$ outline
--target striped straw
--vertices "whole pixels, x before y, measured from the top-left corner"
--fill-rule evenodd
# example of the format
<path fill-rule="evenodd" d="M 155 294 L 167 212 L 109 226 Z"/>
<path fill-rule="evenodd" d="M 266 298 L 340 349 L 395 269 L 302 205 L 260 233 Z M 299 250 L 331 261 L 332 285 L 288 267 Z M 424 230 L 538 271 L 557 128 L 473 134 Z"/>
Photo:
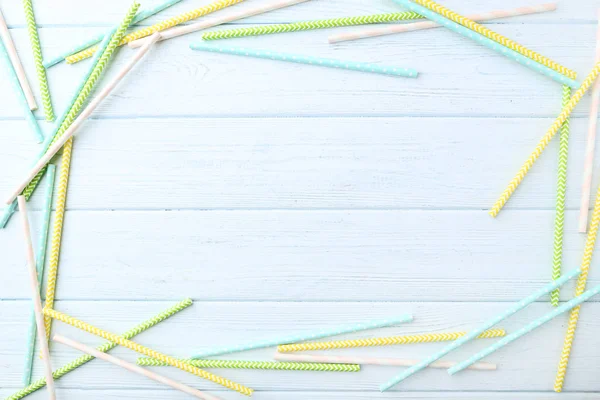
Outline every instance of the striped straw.
<path fill-rule="evenodd" d="M 296 63 L 325 67 L 388 75 L 415 78 L 419 75 L 416 70 L 407 68 L 364 63 L 323 58 L 271 51 L 229 46 L 219 46 L 200 42 L 189 45 L 192 50 L 197 50 L 251 57 Z"/>
<path fill-rule="evenodd" d="M 412 321 L 412 315 L 406 314 L 397 317 L 381 320 L 377 320 L 364 323 L 342 326 L 335 328 L 324 329 L 314 332 L 304 333 L 246 343 L 238 345 L 221 347 L 203 351 L 191 357 L 193 359 L 199 359 L 207 357 L 269 347 L 315 339 L 360 331 L 385 327 Z"/>
<path fill-rule="evenodd" d="M 187 359 L 183 361 L 199 368 L 245 369 L 260 370 L 283 370 L 306 371 L 350 372 L 360 372 L 360 365 L 356 364 L 336 364 L 305 362 L 282 362 L 260 361 L 236 360 L 199 360 Z M 169 364 L 163 362 L 152 358 L 137 358 L 137 364 L 141 366 L 169 366 Z"/>

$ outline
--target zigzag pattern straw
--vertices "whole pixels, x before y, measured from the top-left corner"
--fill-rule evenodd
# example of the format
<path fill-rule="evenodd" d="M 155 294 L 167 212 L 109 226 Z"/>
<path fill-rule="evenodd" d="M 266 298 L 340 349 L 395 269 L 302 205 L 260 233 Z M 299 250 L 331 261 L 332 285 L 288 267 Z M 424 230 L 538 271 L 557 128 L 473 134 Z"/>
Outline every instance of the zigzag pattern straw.
<path fill-rule="evenodd" d="M 422 19 L 422 16 L 414 12 L 401 12 L 395 13 L 378 14 L 372 15 L 308 21 L 286 24 L 280 24 L 268 25 L 246 28 L 242 28 L 209 32 L 202 34 L 202 40 L 213 40 L 240 37 L 272 34 L 339 27 L 382 23 L 407 20 Z"/>
<path fill-rule="evenodd" d="M 130 339 L 154 326 L 186 308 L 192 305 L 192 299 L 186 299 L 133 328 L 122 335 L 123 338 Z M 82 356 L 60 368 L 53 372 L 54 379 L 57 380 L 81 366 L 94 359 L 94 357 L 89 355 L 82 355 Z M 18 391 L 4 400 L 19 400 L 29 395 L 42 388 L 46 385 L 46 378 L 41 378 L 30 385 Z M 99 351 L 106 352 L 116 347 L 117 343 L 108 342 L 97 348 Z"/>
<path fill-rule="evenodd" d="M 586 240 L 581 268 L 582 272 L 579 277 L 576 286 L 575 297 L 579 296 L 585 292 L 590 266 L 600 224 L 600 186 L 599 186 L 593 211 L 590 226 Z M 561 392 L 564 384 L 565 377 L 575 333 L 578 322 L 581 306 L 576 306 L 570 313 L 568 325 L 563 348 L 560 359 L 554 386 L 555 392 Z"/>
<path fill-rule="evenodd" d="M 352 372 L 360 372 L 360 365 L 356 364 L 338 364 L 283 362 L 232 360 L 197 360 L 187 359 L 182 361 L 186 362 L 194 366 L 201 368 L 243 369 L 268 370 L 285 370 L 308 371 Z M 141 366 L 168 366 L 168 364 L 158 360 L 150 358 L 137 358 L 137 364 Z"/>
<path fill-rule="evenodd" d="M 448 341 L 453 341 L 467 334 L 467 332 L 451 332 L 449 333 L 410 335 L 349 340 L 292 344 L 278 346 L 278 352 L 284 353 L 317 350 L 326 350 L 344 348 L 371 347 L 376 346 L 401 345 L 405 344 L 426 343 Z M 506 333 L 504 329 L 491 329 L 482 333 L 478 338 L 485 338 L 504 337 Z"/>
<path fill-rule="evenodd" d="M 73 138 L 68 140 L 63 149 L 61 168 L 58 185 L 58 189 L 55 219 L 53 227 L 52 242 L 47 280 L 46 300 L 45 307 L 52 308 L 54 303 L 62 234 L 64 215 L 66 204 L 66 197 L 69 175 L 70 164 L 73 142 Z M 76 118 L 84 104 L 111 58 L 119 42 L 122 38 L 138 10 L 140 5 L 139 3 L 135 3 L 129 8 L 128 12 L 93 71 L 66 118 L 52 141 L 53 144 L 64 133 Z M 45 316 L 45 323 L 47 338 L 50 339 L 52 320 Z M 43 174 L 42 170 L 38 175 Z"/>
<path fill-rule="evenodd" d="M 149 36 L 154 33 L 162 31 L 172 27 L 189 21 L 241 2 L 246 0 L 220 0 L 206 6 L 184 13 L 146 28 L 144 28 L 129 34 L 123 38 L 119 45 L 123 45 L 138 39 Z M 66 62 L 70 64 L 79 62 L 92 56 L 97 50 L 97 46 L 95 46 L 65 58 Z"/>
<path fill-rule="evenodd" d="M 43 59 L 41 51 L 41 47 L 32 3 L 32 0 L 23 0 L 28 32 L 34 56 L 35 66 L 41 93 L 46 121 L 54 121 L 55 117 L 52 105 L 46 72 L 46 70 L 43 65 Z"/>
<path fill-rule="evenodd" d="M 136 343 L 117 335 L 107 332 L 84 322 L 71 317 L 52 309 L 44 308 L 45 315 L 61 321 L 72 326 L 110 341 L 149 357 L 157 359 L 177 368 L 226 387 L 248 396 L 252 396 L 253 390 L 249 388 L 195 367 L 187 363 L 170 356 L 168 356 Z"/>
<path fill-rule="evenodd" d="M 560 143 L 558 169 L 558 176 L 554 236 L 553 264 L 552 269 L 552 279 L 556 280 L 560 277 L 562 264 L 564 229 L 565 205 L 568 155 L 569 139 L 569 130 L 570 120 L 566 119 L 562 126 L 560 134 Z M 571 89 L 568 85 L 563 85 L 562 94 L 562 109 L 566 106 L 571 96 Z M 551 305 L 555 307 L 559 306 L 560 288 L 556 288 L 551 294 Z"/>
<path fill-rule="evenodd" d="M 521 45 L 495 32 L 438 4 L 431 0 L 411 0 L 451 20 L 485 36 L 490 39 L 511 49 L 572 79 L 576 78 L 576 72 L 569 69 L 543 56 L 538 53 L 528 49 Z"/>
<path fill-rule="evenodd" d="M 600 72 L 600 63 L 598 63 L 587 77 L 556 119 L 548 131 L 538 144 L 533 152 L 510 183 L 490 210 L 489 215 L 495 218 L 523 179 L 553 137 L 559 130 L 572 112 L 583 96 L 591 86 Z"/>

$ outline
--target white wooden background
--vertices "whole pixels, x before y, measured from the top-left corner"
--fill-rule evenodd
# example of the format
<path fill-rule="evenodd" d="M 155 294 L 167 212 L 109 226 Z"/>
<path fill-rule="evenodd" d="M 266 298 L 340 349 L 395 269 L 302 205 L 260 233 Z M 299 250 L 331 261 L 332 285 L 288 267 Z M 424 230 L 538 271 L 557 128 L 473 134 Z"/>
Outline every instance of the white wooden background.
<path fill-rule="evenodd" d="M 557 140 L 552 143 L 496 221 L 486 212 L 560 110 L 561 86 L 453 33 L 438 29 L 333 45 L 327 44 L 328 30 L 230 40 L 239 45 L 412 67 L 422 72 L 418 79 L 397 78 L 190 51 L 187 46 L 200 35 L 196 34 L 160 44 L 95 114 L 75 142 L 56 308 L 118 333 L 188 296 L 196 301 L 192 308 L 139 336 L 140 343 L 183 358 L 197 349 L 413 312 L 414 323 L 367 332 L 353 337 L 470 329 L 550 279 L 557 154 Z M 484 399 L 553 399 L 552 386 L 566 323 L 566 315 L 488 358 L 500 366 L 496 372 L 465 372 L 451 378 L 441 370 L 427 370 L 382 395 L 376 387 L 400 371 L 394 367 L 366 367 L 359 374 L 219 370 L 219 374 L 257 389 L 257 400 Z M 581 80 L 594 64 L 597 0 L 563 0 L 557 12 L 493 22 L 492 28 L 579 72 Z M 14 218 L 0 236 L 0 397 L 20 389 L 30 305 L 21 230 Z M 121 1 L 35 0 L 44 54 L 49 57 L 119 21 L 130 3 Z M 183 399 L 187 397 L 97 360 L 58 381 L 60 399 Z M 38 151 L 4 74 L 0 76 L 0 193 L 7 193 Z M 583 307 L 563 399 L 600 399 L 599 301 Z M 589 101 L 587 97 L 574 113 L 570 154 L 564 265 L 571 269 L 580 263 L 585 236 L 575 232 Z M 397 11 L 391 0 L 316 0 L 247 20 L 243 24 L 286 22 Z M 50 70 L 49 80 L 57 112 L 62 111 L 90 61 L 74 66 L 62 64 Z M 21 5 L 18 0 L 0 0 L 1 5 L 32 82 L 36 82 Z M 534 0 L 448 0 L 443 3 L 464 14 L 539 3 Z M 439 343 L 335 352 L 419 358 L 434 352 Z M 546 298 L 501 325 L 511 331 L 551 309 Z M 230 400 L 242 397 L 178 371 L 160 369 L 164 373 Z M 149 22 L 206 4 L 210 0 L 186 0 Z M 52 345 L 55 367 L 78 355 L 62 345 Z M 94 345 L 97 339 L 56 322 L 55 330 Z M 228 358 L 270 359 L 274 349 L 235 354 Z M 446 358 L 460 360 L 489 343 L 474 343 Z M 33 198 L 32 224 L 39 231 L 40 197 Z M 110 69 L 112 74 L 133 52 L 123 48 Z M 600 268 L 594 264 L 590 285 L 600 283 Z M 118 348 L 113 353 L 133 361 L 137 355 Z M 570 299 L 574 285 L 568 284 L 561 299 Z M 160 0 L 143 0 L 143 7 L 157 4 Z M 266 0 L 250 0 L 238 9 Z M 46 399 L 42 390 L 30 399 Z M 42 375 L 38 361 L 35 376 Z"/>

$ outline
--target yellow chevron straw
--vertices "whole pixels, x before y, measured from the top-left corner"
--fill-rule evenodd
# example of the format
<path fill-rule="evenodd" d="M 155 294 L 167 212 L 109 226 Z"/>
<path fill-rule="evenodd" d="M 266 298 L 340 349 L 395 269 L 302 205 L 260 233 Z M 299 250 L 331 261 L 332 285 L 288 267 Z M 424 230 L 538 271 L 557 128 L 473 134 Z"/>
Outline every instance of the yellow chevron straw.
<path fill-rule="evenodd" d="M 444 16 L 449 19 L 486 37 L 527 57 L 572 79 L 576 79 L 576 72 L 569 69 L 543 56 L 538 53 L 526 48 L 510 39 L 503 36 L 477 23 L 450 10 L 443 6 L 438 4 L 431 0 L 411 0 L 423 6 L 434 12 Z"/>
<path fill-rule="evenodd" d="M 352 348 L 382 346 L 421 343 L 427 343 L 447 341 L 453 341 L 467 334 L 467 332 L 451 332 L 449 333 L 410 335 L 361 339 L 306 343 L 283 345 L 278 346 L 278 352 L 284 353 L 317 350 L 326 350 L 344 348 Z M 491 329 L 482 333 L 478 338 L 487 338 L 504 337 L 506 333 L 504 329 Z"/>
<path fill-rule="evenodd" d="M 597 192 L 589 230 L 587 235 L 583 258 L 581 266 L 582 271 L 578 279 L 574 297 L 580 296 L 585 290 L 594 249 L 600 224 L 600 185 Z M 563 348 L 560 359 L 554 386 L 555 392 L 561 392 L 563 387 L 573 341 L 575 332 L 578 322 L 580 310 L 581 306 L 577 306 L 571 311 Z"/>
<path fill-rule="evenodd" d="M 208 372 L 170 356 L 158 352 L 117 335 L 113 334 L 71 317 L 65 314 L 49 308 L 44 308 L 45 315 L 87 332 L 103 338 L 134 351 L 161 361 L 175 367 L 233 390 L 248 396 L 252 396 L 253 390 L 249 388 Z"/>
<path fill-rule="evenodd" d="M 241 2 L 246 0 L 219 0 L 206 6 L 195 9 L 158 23 L 149 27 L 138 30 L 129 34 L 123 38 L 119 45 L 121 46 L 138 39 L 151 35 L 156 32 L 159 32 L 214 12 Z M 94 46 L 66 58 L 67 64 L 73 64 L 93 56 L 99 46 Z"/>
<path fill-rule="evenodd" d="M 591 86 L 600 72 L 600 63 L 597 63 L 593 69 L 573 96 L 553 123 L 545 135 L 538 144 L 533 152 L 515 176 L 490 210 L 489 215 L 495 218 L 523 179 L 553 137 L 559 130 L 572 112 L 583 96 Z"/>

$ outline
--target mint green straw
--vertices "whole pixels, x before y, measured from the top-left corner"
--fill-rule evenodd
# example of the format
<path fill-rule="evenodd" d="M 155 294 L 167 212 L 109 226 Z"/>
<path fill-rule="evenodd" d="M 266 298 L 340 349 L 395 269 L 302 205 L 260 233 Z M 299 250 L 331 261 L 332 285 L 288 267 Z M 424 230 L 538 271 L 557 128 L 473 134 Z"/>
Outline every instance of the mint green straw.
<path fill-rule="evenodd" d="M 263 35 L 291 32 L 351 26 L 391 22 L 417 19 L 421 19 L 424 17 L 414 12 L 399 12 L 395 13 L 375 14 L 373 15 L 348 17 L 297 22 L 296 23 L 265 25 L 255 27 L 241 28 L 208 32 L 203 34 L 201 38 L 204 40 L 212 40 Z"/>
<path fill-rule="evenodd" d="M 55 165 L 49 164 L 47 170 L 47 184 L 44 198 L 43 215 L 42 221 L 43 223 L 40 233 L 39 248 L 36 260 L 37 277 L 39 284 L 40 292 L 44 283 L 42 283 L 45 264 L 48 237 L 52 208 L 52 201 L 56 169 Z M 27 343 L 27 348 L 23 381 L 24 385 L 28 385 L 31 383 L 33 363 L 33 355 L 34 357 L 37 329 L 34 312 L 32 308 L 30 320 Z"/>
<path fill-rule="evenodd" d="M 356 364 L 340 364 L 318 363 L 292 362 L 257 361 L 239 360 L 198 360 L 188 359 L 183 361 L 199 368 L 247 369 L 258 370 L 283 370 L 306 371 L 354 372 L 360 372 L 360 365 Z M 158 360 L 151 358 L 137 358 L 137 365 L 144 366 L 168 366 L 170 365 Z"/>

